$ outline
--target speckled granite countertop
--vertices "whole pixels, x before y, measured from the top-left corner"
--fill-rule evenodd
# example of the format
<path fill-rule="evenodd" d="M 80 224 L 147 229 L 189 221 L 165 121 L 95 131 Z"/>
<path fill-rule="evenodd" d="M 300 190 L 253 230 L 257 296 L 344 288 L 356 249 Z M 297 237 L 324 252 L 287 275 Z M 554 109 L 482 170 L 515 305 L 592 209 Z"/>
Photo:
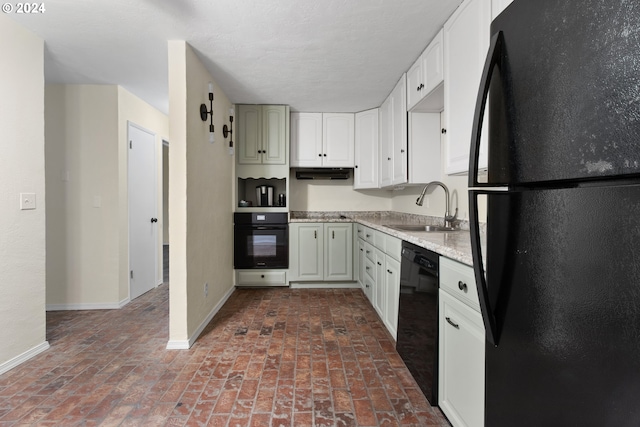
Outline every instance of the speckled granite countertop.
<path fill-rule="evenodd" d="M 442 218 L 394 212 L 364 212 L 358 211 L 336 212 L 313 212 L 291 211 L 290 216 L 290 222 L 355 222 L 383 232 L 435 252 L 441 255 L 468 265 L 473 266 L 468 222 L 460 222 L 461 230 L 452 232 L 417 232 L 401 231 L 387 227 L 386 225 L 413 224 L 442 225 Z M 484 242 L 484 225 L 481 226 L 482 253 L 486 253 Z"/>

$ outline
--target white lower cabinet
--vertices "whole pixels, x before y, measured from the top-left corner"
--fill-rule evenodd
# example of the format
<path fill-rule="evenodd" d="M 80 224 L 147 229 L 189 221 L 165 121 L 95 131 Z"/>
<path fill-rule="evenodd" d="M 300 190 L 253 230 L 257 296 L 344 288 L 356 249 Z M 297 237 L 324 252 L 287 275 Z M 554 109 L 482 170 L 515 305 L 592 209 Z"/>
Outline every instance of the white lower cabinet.
<path fill-rule="evenodd" d="M 393 338 L 396 339 L 397 331 L 400 282 L 400 268 L 401 240 L 374 229 L 358 224 L 356 233 L 354 233 L 355 244 L 358 248 L 359 282 L 362 289 Z"/>
<path fill-rule="evenodd" d="M 290 281 L 353 281 L 353 276 L 353 232 L 351 223 L 292 223 L 289 228 L 290 234 Z"/>
<path fill-rule="evenodd" d="M 391 334 L 394 339 L 397 339 L 398 313 L 400 290 L 400 262 L 388 255 L 385 255 L 385 273 L 384 284 L 386 299 L 383 315 L 383 322 Z"/>
<path fill-rule="evenodd" d="M 440 268 L 441 285 L 439 293 L 439 405 L 442 410 L 454 427 L 472 427 L 484 425 L 485 336 L 482 316 L 476 302 L 462 296 L 464 292 L 452 295 L 453 286 L 443 285 L 443 281 L 455 281 L 455 289 L 463 288 L 469 292 L 476 292 L 475 285 L 469 274 L 455 275 L 465 270 L 472 271 L 469 267 L 441 257 Z"/>

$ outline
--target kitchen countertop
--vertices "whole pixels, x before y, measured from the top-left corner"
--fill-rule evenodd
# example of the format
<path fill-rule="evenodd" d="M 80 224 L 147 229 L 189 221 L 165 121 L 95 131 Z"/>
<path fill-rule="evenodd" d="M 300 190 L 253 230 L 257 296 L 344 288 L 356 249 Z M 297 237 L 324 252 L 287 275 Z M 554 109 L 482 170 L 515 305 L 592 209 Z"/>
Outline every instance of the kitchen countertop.
<path fill-rule="evenodd" d="M 416 224 L 433 225 L 442 225 L 442 218 L 394 212 L 361 212 L 357 211 L 343 212 L 311 212 L 295 211 L 290 213 L 290 222 L 356 222 L 435 252 L 446 257 L 471 266 L 473 265 L 469 230 L 468 223 L 463 221 L 460 225 L 461 229 L 453 232 L 432 232 L 402 231 L 390 228 L 384 225 Z M 481 224 L 481 239 L 483 256 L 486 252 L 485 241 L 484 224 Z"/>

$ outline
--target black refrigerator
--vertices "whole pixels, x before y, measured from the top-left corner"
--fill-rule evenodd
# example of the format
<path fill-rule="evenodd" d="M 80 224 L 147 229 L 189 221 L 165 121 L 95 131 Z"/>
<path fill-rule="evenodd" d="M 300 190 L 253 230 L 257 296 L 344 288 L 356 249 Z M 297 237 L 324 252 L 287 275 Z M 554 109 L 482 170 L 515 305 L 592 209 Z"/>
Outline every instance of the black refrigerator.
<path fill-rule="evenodd" d="M 485 425 L 489 427 L 538 426 L 640 426 L 640 2 L 636 0 L 516 0 L 491 24 L 491 41 L 477 101 L 469 171 L 471 235 L 476 280 L 486 332 Z M 478 175 L 478 157 L 482 121 L 488 120 L 488 172 Z M 481 254 L 478 209 L 479 198 L 486 204 L 486 252 Z"/>

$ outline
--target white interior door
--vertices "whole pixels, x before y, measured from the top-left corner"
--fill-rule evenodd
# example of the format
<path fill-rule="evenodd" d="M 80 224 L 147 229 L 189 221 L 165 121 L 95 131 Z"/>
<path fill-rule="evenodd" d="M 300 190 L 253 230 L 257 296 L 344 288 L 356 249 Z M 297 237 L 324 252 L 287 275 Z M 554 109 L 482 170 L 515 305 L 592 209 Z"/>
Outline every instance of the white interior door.
<path fill-rule="evenodd" d="M 158 282 L 156 277 L 158 257 L 157 230 L 158 224 L 157 215 L 156 150 L 155 135 L 129 122 L 128 129 L 129 150 L 128 163 L 129 236 L 130 295 L 131 300 L 154 288 Z"/>

